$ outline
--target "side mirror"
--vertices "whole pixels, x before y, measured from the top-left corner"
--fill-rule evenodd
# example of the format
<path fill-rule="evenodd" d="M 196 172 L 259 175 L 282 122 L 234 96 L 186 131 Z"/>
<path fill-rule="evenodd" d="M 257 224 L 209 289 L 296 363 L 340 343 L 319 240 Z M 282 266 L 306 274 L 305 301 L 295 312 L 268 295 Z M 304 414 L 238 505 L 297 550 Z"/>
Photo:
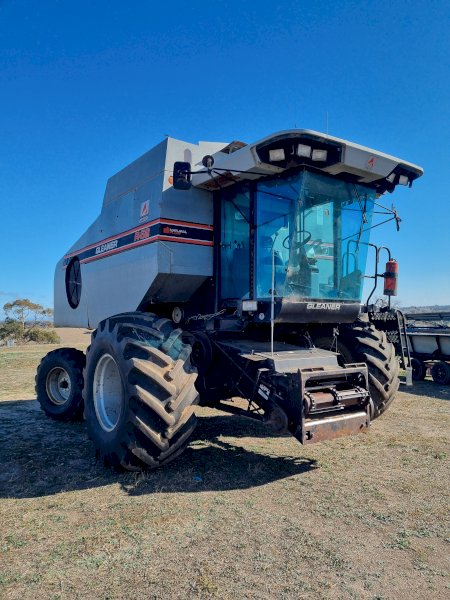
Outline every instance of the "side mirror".
<path fill-rule="evenodd" d="M 188 162 L 175 162 L 173 169 L 173 185 L 174 189 L 181 190 L 186 190 L 190 189 L 192 185 L 191 178 L 191 164 Z"/>

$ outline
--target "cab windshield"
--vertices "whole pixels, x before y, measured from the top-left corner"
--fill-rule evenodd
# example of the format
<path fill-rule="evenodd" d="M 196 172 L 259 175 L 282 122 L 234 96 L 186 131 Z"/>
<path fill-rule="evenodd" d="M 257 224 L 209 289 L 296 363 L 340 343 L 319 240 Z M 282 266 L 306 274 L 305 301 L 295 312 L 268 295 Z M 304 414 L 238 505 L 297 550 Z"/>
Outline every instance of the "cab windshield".
<path fill-rule="evenodd" d="M 375 197 L 375 191 L 365 186 L 338 180 L 333 177 L 304 170 L 291 176 L 258 183 L 256 189 L 256 298 L 270 298 L 273 274 L 275 295 L 300 299 L 343 299 L 361 301 L 369 233 Z"/>
<path fill-rule="evenodd" d="M 247 182 L 222 190 L 221 198 L 220 282 L 221 298 L 227 300 L 250 298 L 263 299 L 270 297 L 274 275 L 274 292 L 277 297 L 288 297 L 294 300 L 343 299 L 360 302 L 361 298 L 369 236 L 375 197 L 375 191 L 366 186 L 342 181 L 328 175 L 302 170 L 290 175 L 262 181 L 252 184 Z"/>

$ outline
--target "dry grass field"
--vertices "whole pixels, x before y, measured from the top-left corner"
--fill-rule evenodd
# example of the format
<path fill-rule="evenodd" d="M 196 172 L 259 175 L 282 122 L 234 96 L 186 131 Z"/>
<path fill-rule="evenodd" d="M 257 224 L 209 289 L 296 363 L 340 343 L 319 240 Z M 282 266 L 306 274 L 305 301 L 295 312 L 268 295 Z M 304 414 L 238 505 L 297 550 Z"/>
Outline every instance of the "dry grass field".
<path fill-rule="evenodd" d="M 83 424 L 55 423 L 45 417 L 34 398 L 34 371 L 41 357 L 52 347 L 28 346 L 0 350 L 0 599 L 64 599 L 69 598 L 132 599 L 298 599 L 345 599 L 398 600 L 449 599 L 449 428 L 450 386 L 442 387 L 428 381 L 403 389 L 393 407 L 372 425 L 368 434 L 303 448 L 290 437 L 273 437 L 254 423 L 199 408 L 200 424 L 187 452 L 165 468 L 142 475 L 112 473 L 96 461 Z M 81 333 L 72 343 L 84 348 L 88 336 Z"/>

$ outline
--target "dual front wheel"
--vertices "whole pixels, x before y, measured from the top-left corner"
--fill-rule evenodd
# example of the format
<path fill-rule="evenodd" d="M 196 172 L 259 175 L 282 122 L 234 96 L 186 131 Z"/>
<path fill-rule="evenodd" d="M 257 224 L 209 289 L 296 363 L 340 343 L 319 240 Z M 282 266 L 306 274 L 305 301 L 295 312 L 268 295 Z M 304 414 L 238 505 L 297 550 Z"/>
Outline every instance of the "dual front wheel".
<path fill-rule="evenodd" d="M 181 329 L 173 329 L 170 321 L 146 314 L 131 313 L 107 319 L 100 324 L 87 351 L 83 385 L 83 364 L 71 357 L 69 365 L 64 361 L 71 351 L 67 349 L 58 350 L 44 358 L 38 370 L 36 385 L 38 399 L 46 413 L 55 418 L 61 418 L 66 411 L 65 420 L 72 420 L 72 405 L 77 397 L 78 416 L 83 405 L 89 434 L 100 457 L 113 468 L 139 471 L 145 468 L 159 466 L 172 460 L 184 450 L 196 425 L 194 407 L 198 400 L 198 394 L 195 388 L 196 372 L 190 363 L 190 346 L 184 343 Z M 60 366 L 57 372 L 55 362 Z"/>

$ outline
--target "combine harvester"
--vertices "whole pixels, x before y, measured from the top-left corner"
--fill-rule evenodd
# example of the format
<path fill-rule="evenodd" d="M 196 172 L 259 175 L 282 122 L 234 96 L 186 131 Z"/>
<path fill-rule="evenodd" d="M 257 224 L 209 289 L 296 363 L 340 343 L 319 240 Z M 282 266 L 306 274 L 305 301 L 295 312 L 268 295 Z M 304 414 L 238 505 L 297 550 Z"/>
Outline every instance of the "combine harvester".
<path fill-rule="evenodd" d="M 55 325 L 95 328 L 87 354 L 68 348 L 50 352 L 41 362 L 36 377 L 37 398 L 46 414 L 58 420 L 86 418 L 88 430 L 98 453 L 109 466 L 135 470 L 162 465 L 180 454 L 188 443 L 196 424 L 194 407 L 198 403 L 261 421 L 280 434 L 290 432 L 303 445 L 363 431 L 390 405 L 399 386 L 397 357 L 382 327 L 395 313 L 360 306 L 373 215 L 380 212 L 378 197 L 402 184 L 408 186 L 424 172 L 419 166 L 344 140 L 308 130 L 290 130 L 270 135 L 255 143 L 190 143 L 168 138 L 108 180 L 100 216 L 59 261 L 55 275 Z M 397 262 L 390 260 L 385 273 L 378 275 L 379 248 L 375 248 L 377 270 L 373 278 L 384 277 L 386 294 L 395 294 Z M 400 222 L 394 210 L 383 209 L 390 218 Z"/>

